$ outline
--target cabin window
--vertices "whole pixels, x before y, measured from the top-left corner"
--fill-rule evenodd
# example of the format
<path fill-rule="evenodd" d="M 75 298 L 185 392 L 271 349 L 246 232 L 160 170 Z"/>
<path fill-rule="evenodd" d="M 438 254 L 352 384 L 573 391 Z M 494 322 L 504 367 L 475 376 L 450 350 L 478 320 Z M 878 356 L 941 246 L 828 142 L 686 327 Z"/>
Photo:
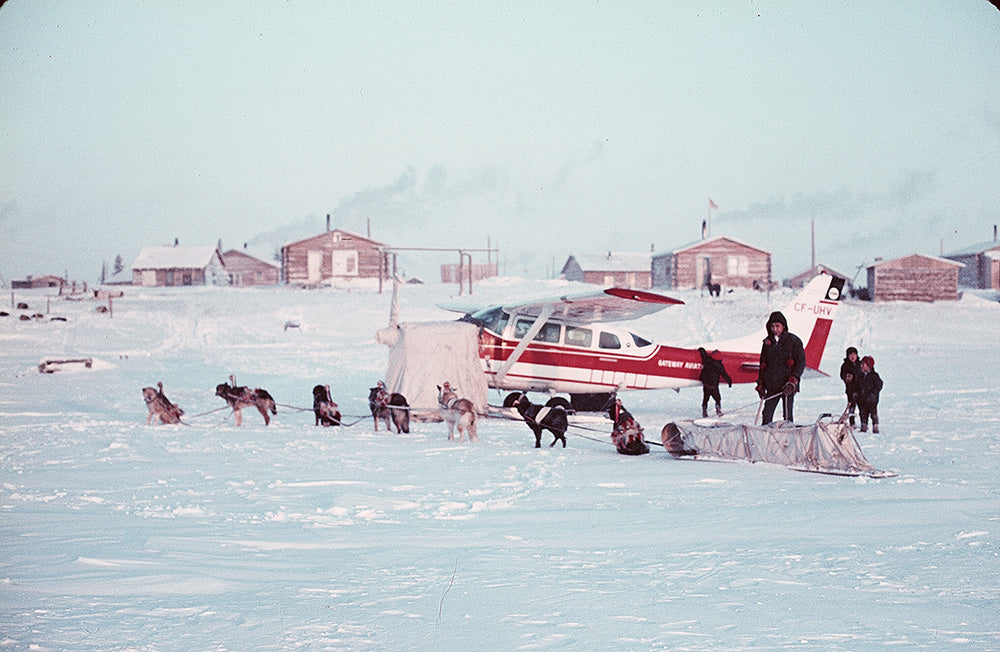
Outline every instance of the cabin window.
<path fill-rule="evenodd" d="M 501 336 L 509 320 L 509 315 L 504 312 L 501 308 L 496 308 L 485 312 L 473 315 L 471 320 L 475 323 L 479 323 L 482 327 Z"/>
<path fill-rule="evenodd" d="M 602 331 L 599 337 L 599 347 L 603 349 L 621 349 L 621 344 L 619 338 L 615 334 Z"/>
<path fill-rule="evenodd" d="M 558 344 L 560 339 L 561 326 L 557 323 L 547 322 L 542 327 L 534 339 L 537 341 Z"/>
<path fill-rule="evenodd" d="M 729 277 L 735 277 L 739 276 L 744 277 L 749 274 L 749 260 L 747 256 L 739 255 L 729 255 L 727 261 L 727 271 Z"/>
<path fill-rule="evenodd" d="M 653 343 L 633 333 L 630 334 L 634 342 L 637 347 L 641 347 L 648 346 Z"/>
<path fill-rule="evenodd" d="M 542 327 L 533 340 L 550 343 L 558 343 L 560 335 L 561 326 L 557 323 L 547 322 Z M 534 322 L 531 320 L 524 319 L 517 322 L 515 327 L 514 338 L 521 339 L 526 336 Z"/>
<path fill-rule="evenodd" d="M 591 329 L 577 327 L 567 326 L 565 338 L 567 346 L 568 345 L 590 348 L 592 342 L 592 338 L 593 334 Z"/>

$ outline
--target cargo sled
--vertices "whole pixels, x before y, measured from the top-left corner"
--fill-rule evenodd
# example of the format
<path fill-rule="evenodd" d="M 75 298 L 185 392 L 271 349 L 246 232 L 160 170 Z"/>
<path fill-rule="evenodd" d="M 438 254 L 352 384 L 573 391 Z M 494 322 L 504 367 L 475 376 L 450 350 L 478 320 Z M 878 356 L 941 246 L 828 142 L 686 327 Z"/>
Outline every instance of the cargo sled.
<path fill-rule="evenodd" d="M 664 449 L 676 458 L 758 462 L 777 464 L 799 471 L 848 476 L 865 476 L 874 478 L 893 477 L 896 473 L 876 469 L 865 458 L 854 436 L 853 429 L 846 423 L 830 420 L 830 414 L 823 414 L 814 424 L 798 425 L 784 420 L 763 426 L 730 423 L 705 419 L 670 422 L 663 427 L 661 434 Z"/>

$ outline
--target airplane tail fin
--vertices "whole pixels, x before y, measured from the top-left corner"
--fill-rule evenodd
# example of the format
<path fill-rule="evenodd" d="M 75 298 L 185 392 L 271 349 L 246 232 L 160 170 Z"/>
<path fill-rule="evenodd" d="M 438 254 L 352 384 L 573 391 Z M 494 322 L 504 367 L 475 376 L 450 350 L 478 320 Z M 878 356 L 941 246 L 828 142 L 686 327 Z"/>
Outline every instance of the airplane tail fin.
<path fill-rule="evenodd" d="M 818 370 L 846 280 L 829 274 L 821 274 L 813 278 L 784 310 L 790 332 L 797 334 L 803 340 L 807 368 Z"/>
<path fill-rule="evenodd" d="M 805 351 L 807 368 L 818 371 L 830 331 L 841 297 L 845 282 L 843 278 L 824 273 L 816 276 L 781 310 L 788 323 L 788 331 L 802 338 Z M 760 329 L 754 333 L 737 339 L 703 345 L 708 349 L 709 347 L 725 351 L 752 353 L 759 353 L 762 340 L 768 335 L 762 323 Z"/>

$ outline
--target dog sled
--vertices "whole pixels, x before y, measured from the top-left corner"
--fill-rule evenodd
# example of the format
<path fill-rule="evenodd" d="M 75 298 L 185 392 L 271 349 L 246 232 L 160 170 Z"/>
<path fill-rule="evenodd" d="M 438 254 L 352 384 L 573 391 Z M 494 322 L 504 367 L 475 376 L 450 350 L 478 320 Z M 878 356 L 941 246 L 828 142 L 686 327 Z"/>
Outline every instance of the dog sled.
<path fill-rule="evenodd" d="M 54 373 L 60 371 L 69 371 L 85 369 L 91 369 L 93 366 L 93 358 L 78 358 L 76 359 L 46 359 L 39 363 L 38 367 L 39 373 Z"/>
<path fill-rule="evenodd" d="M 799 425 L 784 420 L 763 426 L 729 423 L 719 420 L 704 419 L 669 422 L 663 428 L 661 434 L 664 449 L 676 458 L 703 460 L 761 462 L 781 465 L 797 471 L 847 476 L 864 476 L 874 478 L 894 477 L 896 473 L 877 469 L 865 458 L 849 424 L 831 419 L 831 415 L 823 414 L 813 424 Z"/>

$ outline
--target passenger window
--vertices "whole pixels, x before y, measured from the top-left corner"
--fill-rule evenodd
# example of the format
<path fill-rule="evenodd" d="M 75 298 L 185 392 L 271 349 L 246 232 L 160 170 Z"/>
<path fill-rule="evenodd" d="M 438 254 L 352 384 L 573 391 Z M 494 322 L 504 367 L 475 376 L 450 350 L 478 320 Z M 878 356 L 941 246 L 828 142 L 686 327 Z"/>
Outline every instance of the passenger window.
<path fill-rule="evenodd" d="M 559 324 L 548 322 L 543 325 L 534 340 L 538 341 L 555 344 L 559 343 L 561 327 Z"/>
<path fill-rule="evenodd" d="M 569 345 L 589 348 L 592 343 L 592 330 L 590 329 L 567 326 L 566 331 L 566 344 Z"/>
<path fill-rule="evenodd" d="M 614 334 L 601 331 L 599 339 L 599 347 L 603 349 L 621 349 L 621 344 L 619 338 Z"/>

